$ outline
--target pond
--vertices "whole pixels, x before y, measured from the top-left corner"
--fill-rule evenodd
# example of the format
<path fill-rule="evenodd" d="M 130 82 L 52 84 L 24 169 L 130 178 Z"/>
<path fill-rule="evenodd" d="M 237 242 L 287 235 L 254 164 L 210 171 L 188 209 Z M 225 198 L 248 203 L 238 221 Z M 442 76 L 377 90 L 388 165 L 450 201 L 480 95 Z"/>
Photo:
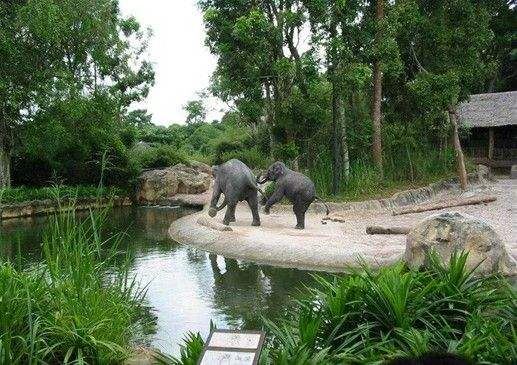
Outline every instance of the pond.
<path fill-rule="evenodd" d="M 313 280 L 310 272 L 259 265 L 225 258 L 180 245 L 168 238 L 167 232 L 170 222 L 195 211 L 176 207 L 165 208 L 151 207 L 126 207 L 113 209 L 109 213 L 105 234 L 124 232 L 123 249 L 132 251 L 134 258 L 131 269 L 142 285 L 148 284 L 147 299 L 156 317 L 157 329 L 151 340 L 152 346 L 171 354 L 177 354 L 181 340 L 189 330 L 207 335 L 211 319 L 220 328 L 256 329 L 261 327 L 261 318 L 274 319 L 288 309 L 290 301 L 307 285 Z M 25 262 L 32 263 L 39 261 L 42 234 L 49 221 L 49 217 L 33 217 L 0 221 L 0 257 L 15 257 L 19 251 Z"/>

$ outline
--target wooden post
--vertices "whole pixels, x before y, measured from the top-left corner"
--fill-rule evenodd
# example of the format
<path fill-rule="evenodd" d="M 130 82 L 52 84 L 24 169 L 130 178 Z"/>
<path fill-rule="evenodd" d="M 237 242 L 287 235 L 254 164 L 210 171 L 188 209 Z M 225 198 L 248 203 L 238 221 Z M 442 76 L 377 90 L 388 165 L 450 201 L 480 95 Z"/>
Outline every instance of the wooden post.
<path fill-rule="evenodd" d="M 490 176 L 492 172 L 492 168 L 494 149 L 494 130 L 491 126 L 489 129 L 488 154 L 488 160 L 489 164 L 488 168 L 489 174 Z"/>

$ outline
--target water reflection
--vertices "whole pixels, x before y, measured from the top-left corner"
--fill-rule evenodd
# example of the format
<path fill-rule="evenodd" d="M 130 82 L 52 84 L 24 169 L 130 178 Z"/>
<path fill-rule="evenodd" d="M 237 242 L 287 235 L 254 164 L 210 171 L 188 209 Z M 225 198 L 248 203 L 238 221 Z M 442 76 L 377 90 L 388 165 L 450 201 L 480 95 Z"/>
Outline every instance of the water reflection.
<path fill-rule="evenodd" d="M 130 252 L 132 257 L 131 272 L 142 285 L 148 285 L 147 298 L 157 322 L 157 329 L 152 339 L 153 345 L 167 352 L 177 353 L 179 342 L 188 331 L 199 331 L 206 336 L 211 319 L 218 327 L 229 328 L 256 329 L 261 327 L 261 317 L 274 319 L 288 308 L 292 295 L 312 280 L 308 272 L 251 264 L 210 254 L 177 244 L 168 238 L 167 231 L 171 222 L 193 211 L 176 208 L 117 208 L 107 214 L 103 235 L 108 236 L 118 233 L 124 234 L 119 247 L 122 256 Z M 18 249 L 27 263 L 39 261 L 41 256 L 40 248 L 41 236 L 49 221 L 48 216 L 0 221 L 0 256 L 14 258 Z"/>

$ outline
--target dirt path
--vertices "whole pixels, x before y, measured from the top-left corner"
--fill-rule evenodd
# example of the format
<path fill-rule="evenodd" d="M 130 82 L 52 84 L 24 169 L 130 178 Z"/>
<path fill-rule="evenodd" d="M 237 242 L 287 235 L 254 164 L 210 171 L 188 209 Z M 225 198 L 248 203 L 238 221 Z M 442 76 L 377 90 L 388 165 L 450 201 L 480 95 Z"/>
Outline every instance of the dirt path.
<path fill-rule="evenodd" d="M 398 260 L 403 255 L 405 248 L 405 235 L 367 235 L 364 230 L 370 225 L 403 226 L 411 227 L 425 217 L 445 210 L 393 216 L 389 210 L 350 211 L 342 214 L 349 219 L 345 223 L 329 222 L 323 226 L 321 222 L 322 214 L 309 213 L 307 217 L 306 229 L 302 231 L 294 229 L 295 221 L 294 215 L 285 209 L 273 209 L 270 215 L 261 215 L 262 223 L 261 227 L 251 227 L 251 214 L 246 205 L 240 205 L 236 211 L 237 222 L 231 224 L 233 231 L 223 232 L 197 224 L 199 216 L 206 216 L 206 211 L 184 217 L 172 223 L 169 233 L 172 238 L 179 242 L 228 257 L 280 266 L 329 271 L 341 271 L 347 266 L 356 266 L 359 258 L 372 265 L 385 265 Z M 505 243 L 512 258 L 517 259 L 517 250 L 515 202 L 517 201 L 517 180 L 502 179 L 489 185 L 475 185 L 462 194 L 450 191 L 436 196 L 433 200 L 440 200 L 455 196 L 471 196 L 481 193 L 489 193 L 498 196 L 497 202 L 484 205 L 456 207 L 450 210 L 464 212 L 485 220 L 494 227 Z M 216 222 L 222 222 L 222 213 L 215 218 Z"/>

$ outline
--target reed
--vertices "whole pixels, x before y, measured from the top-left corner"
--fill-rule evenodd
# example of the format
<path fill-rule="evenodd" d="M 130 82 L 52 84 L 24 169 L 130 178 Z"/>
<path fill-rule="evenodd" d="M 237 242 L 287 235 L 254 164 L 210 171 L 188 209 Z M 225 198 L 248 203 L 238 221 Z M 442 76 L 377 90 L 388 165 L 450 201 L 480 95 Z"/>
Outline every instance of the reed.
<path fill-rule="evenodd" d="M 102 364 L 119 363 L 129 356 L 135 336 L 151 326 L 145 314 L 145 288 L 140 290 L 128 272 L 130 258 L 116 249 L 121 236 L 114 236 L 108 239 L 102 239 L 101 229 L 105 215 L 103 212 L 91 213 L 87 220 L 78 220 L 74 211 L 53 217 L 42 243 L 43 255 L 42 263 L 24 270 L 13 262 L 0 262 L 0 363 L 11 364 L 36 364 L 45 363 L 56 364 L 79 363 Z"/>

